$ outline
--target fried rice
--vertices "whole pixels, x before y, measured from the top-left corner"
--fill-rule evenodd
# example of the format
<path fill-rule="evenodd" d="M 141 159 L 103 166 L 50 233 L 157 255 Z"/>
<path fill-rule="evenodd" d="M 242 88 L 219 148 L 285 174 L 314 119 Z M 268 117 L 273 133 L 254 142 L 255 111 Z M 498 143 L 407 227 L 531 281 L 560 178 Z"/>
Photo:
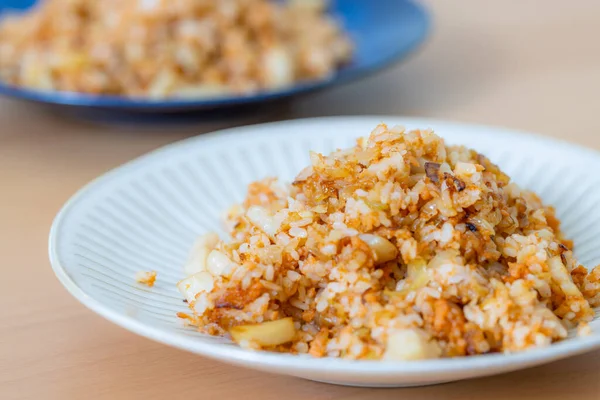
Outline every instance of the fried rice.
<path fill-rule="evenodd" d="M 264 0 L 45 0 L 38 6 L 22 14 L 4 16 L 0 22 L 0 79 L 8 84 L 35 89 L 150 98 L 178 97 L 182 98 L 211 97 L 229 94 L 243 94 L 280 89 L 302 81 L 326 79 L 351 57 L 352 45 L 338 23 L 327 14 L 325 0 L 291 0 L 284 2 Z"/>
<path fill-rule="evenodd" d="M 245 348 L 353 359 L 411 360 L 519 351 L 548 345 L 567 337 L 571 328 L 589 335 L 588 321 L 594 318 L 594 307 L 600 306 L 600 267 L 589 271 L 577 263 L 572 251 L 573 243 L 564 237 L 553 208 L 544 204 L 536 194 L 521 188 L 483 155 L 462 146 L 449 146 L 430 130 L 408 130 L 378 125 L 367 138 L 358 139 L 354 147 L 327 155 L 310 153 L 311 165 L 299 173 L 292 185 L 284 185 L 272 178 L 250 184 L 245 202 L 229 209 L 225 218 L 230 238 L 224 241 L 212 232 L 198 239 L 184 268 L 188 276 L 177 285 L 189 303 L 190 313 L 179 316 L 210 335 L 226 335 Z"/>

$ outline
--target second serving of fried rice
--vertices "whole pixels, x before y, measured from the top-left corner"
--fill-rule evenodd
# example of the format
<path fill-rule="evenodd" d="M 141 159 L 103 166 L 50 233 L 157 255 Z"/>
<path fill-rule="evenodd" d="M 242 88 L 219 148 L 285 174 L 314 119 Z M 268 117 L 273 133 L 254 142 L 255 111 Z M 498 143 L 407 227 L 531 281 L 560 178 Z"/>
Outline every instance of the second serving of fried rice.
<path fill-rule="evenodd" d="M 328 5 L 324 0 L 113 0 L 44 0 L 22 14 L 2 14 L 0 21 L 0 80 L 7 84 L 42 90 L 51 90 L 155 99 L 172 97 L 185 98 L 202 98 L 229 95 L 243 95 L 286 88 L 300 82 L 323 80 L 333 75 L 338 68 L 349 61 L 353 50 L 349 37 L 327 11 Z"/>
<path fill-rule="evenodd" d="M 226 220 L 231 238 L 224 241 L 212 233 L 198 239 L 184 268 L 188 277 L 178 284 L 192 311 L 179 316 L 205 333 L 228 336 L 245 348 L 355 359 L 410 360 L 518 351 L 551 344 L 568 336 L 568 328 L 577 328 L 580 334 L 588 333 L 595 306 L 600 305 L 600 267 L 589 272 L 574 259 L 571 242 L 563 236 L 553 208 L 543 204 L 539 197 L 511 182 L 509 177 L 483 155 L 463 147 L 449 146 L 430 130 L 415 130 L 379 125 L 353 148 L 326 155 L 311 153 L 311 165 L 302 171 L 290 186 L 269 178 L 249 185 L 246 201 L 229 209 Z"/>

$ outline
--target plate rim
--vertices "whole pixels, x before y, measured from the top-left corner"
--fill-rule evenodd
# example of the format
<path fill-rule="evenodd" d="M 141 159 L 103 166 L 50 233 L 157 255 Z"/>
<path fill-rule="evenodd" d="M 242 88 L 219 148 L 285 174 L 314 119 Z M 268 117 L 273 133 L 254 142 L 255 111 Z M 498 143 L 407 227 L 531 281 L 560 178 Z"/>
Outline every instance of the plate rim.
<path fill-rule="evenodd" d="M 52 222 L 48 242 L 50 264 L 58 279 L 71 295 L 88 308 L 111 322 L 143 337 L 177 348 L 220 361 L 264 370 L 278 368 L 281 373 L 293 374 L 312 373 L 328 373 L 331 377 L 335 374 L 359 373 L 365 378 L 402 376 L 406 378 L 421 376 L 426 372 L 432 374 L 457 374 L 471 372 L 472 377 L 529 367 L 589 352 L 600 348 L 600 334 L 576 338 L 555 343 L 547 347 L 509 354 L 490 354 L 467 357 L 458 357 L 406 362 L 355 360 L 332 358 L 316 358 L 278 353 L 250 351 L 234 346 L 216 346 L 191 337 L 162 330 L 115 311 L 88 295 L 70 276 L 62 264 L 58 253 L 59 231 L 70 210 L 88 195 L 119 174 L 128 173 L 129 169 L 141 166 L 150 161 L 166 157 L 172 152 L 195 143 L 231 135 L 246 135 L 245 131 L 252 131 L 265 127 L 327 123 L 332 124 L 350 120 L 368 122 L 388 120 L 398 124 L 462 128 L 469 130 L 481 130 L 480 135 L 504 136 L 508 139 L 518 136 L 539 142 L 544 142 L 568 148 L 594 158 L 600 163 L 600 152 L 557 138 L 501 127 L 436 119 L 378 115 L 340 116 L 297 119 L 250 125 L 219 130 L 181 140 L 168 144 L 114 168 L 87 183 L 66 201 Z M 268 129 L 268 134 L 277 135 L 278 129 Z"/>

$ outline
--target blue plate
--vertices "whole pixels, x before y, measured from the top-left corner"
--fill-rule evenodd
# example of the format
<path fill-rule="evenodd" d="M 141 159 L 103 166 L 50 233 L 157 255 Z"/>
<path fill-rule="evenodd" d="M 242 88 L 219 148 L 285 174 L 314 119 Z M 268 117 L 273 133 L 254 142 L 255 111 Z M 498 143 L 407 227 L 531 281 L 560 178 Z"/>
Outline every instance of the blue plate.
<path fill-rule="evenodd" d="M 429 27 L 429 19 L 424 9 L 411 1 L 403 0 L 334 0 L 330 11 L 342 22 L 344 27 L 349 33 L 356 47 L 354 56 L 351 62 L 340 70 L 331 78 L 324 81 L 305 83 L 278 91 L 264 92 L 243 96 L 232 96 L 209 99 L 177 99 L 149 100 L 116 96 L 101 96 L 67 92 L 30 90 L 0 83 L 0 94 L 42 103 L 65 106 L 72 108 L 100 109 L 105 111 L 150 112 L 173 112 L 211 110 L 281 99 L 313 91 L 359 78 L 386 67 L 405 57 L 414 50 L 424 41 Z M 8 9 L 26 9 L 34 4 L 36 0 L 0 0 L 0 11 Z"/>

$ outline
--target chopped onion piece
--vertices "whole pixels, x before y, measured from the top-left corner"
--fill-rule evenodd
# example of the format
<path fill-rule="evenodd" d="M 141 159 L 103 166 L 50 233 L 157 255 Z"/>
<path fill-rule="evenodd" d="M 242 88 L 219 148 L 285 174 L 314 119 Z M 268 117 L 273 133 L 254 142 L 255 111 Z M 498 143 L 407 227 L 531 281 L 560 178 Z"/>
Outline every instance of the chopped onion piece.
<path fill-rule="evenodd" d="M 234 341 L 238 343 L 245 341 L 255 343 L 261 346 L 274 346 L 286 343 L 292 341 L 297 333 L 292 318 L 288 318 L 281 319 L 253 325 L 243 325 L 231 328 L 230 333 Z"/>
<path fill-rule="evenodd" d="M 249 221 L 255 226 L 260 229 L 265 233 L 272 239 L 278 232 L 282 224 L 284 217 L 278 214 L 274 216 L 270 215 L 268 211 L 264 208 L 259 206 L 252 206 L 247 210 L 246 215 Z"/>
<path fill-rule="evenodd" d="M 408 263 L 407 268 L 407 276 L 410 282 L 409 283 L 408 290 L 416 290 L 426 286 L 429 282 L 431 278 L 430 278 L 426 268 L 427 264 L 422 258 L 417 258 Z"/>
<path fill-rule="evenodd" d="M 385 352 L 383 358 L 386 360 L 399 360 L 406 361 L 426 359 L 437 358 L 441 355 L 441 350 L 437 342 L 433 339 L 429 338 L 427 333 L 420 329 L 415 328 L 411 329 L 404 329 L 396 331 L 389 335 Z"/>
<path fill-rule="evenodd" d="M 184 270 L 187 275 L 191 275 L 206 270 L 206 263 L 210 252 L 215 248 L 219 241 L 219 236 L 215 233 L 209 233 L 199 237 L 196 241 L 184 266 Z"/>
<path fill-rule="evenodd" d="M 205 271 L 202 271 L 178 282 L 177 286 L 179 291 L 186 299 L 190 303 L 195 300 L 197 295 L 202 292 L 209 292 L 213 289 L 214 285 L 214 280 L 211 274 Z"/>
<path fill-rule="evenodd" d="M 386 239 L 380 236 L 371 234 L 362 234 L 358 237 L 363 241 L 370 247 L 374 254 L 376 264 L 381 264 L 392 260 L 396 258 L 398 253 L 396 246 Z"/>
<path fill-rule="evenodd" d="M 209 272 L 214 276 L 229 276 L 234 268 L 238 265 L 231 260 L 223 253 L 217 250 L 212 250 L 209 254 L 206 262 L 206 266 Z"/>

